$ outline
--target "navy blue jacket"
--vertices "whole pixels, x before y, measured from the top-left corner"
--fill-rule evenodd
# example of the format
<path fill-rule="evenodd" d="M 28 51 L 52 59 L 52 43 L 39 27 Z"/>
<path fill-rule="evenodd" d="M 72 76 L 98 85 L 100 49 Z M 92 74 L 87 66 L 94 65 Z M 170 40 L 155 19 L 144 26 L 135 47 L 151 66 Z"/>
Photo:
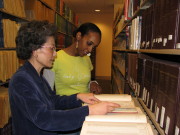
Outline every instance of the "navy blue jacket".
<path fill-rule="evenodd" d="M 77 129 L 81 127 L 85 118 L 89 114 L 89 110 L 87 106 L 81 107 L 82 103 L 80 100 L 77 100 L 77 95 L 67 96 L 59 96 L 54 93 L 51 89 L 49 85 L 45 79 L 41 76 L 39 76 L 37 72 L 33 66 L 28 62 L 26 62 L 14 75 L 10 80 L 9 91 L 10 104 L 12 116 L 13 128 L 13 134 L 16 135 L 57 135 L 56 131 L 68 131 Z"/>

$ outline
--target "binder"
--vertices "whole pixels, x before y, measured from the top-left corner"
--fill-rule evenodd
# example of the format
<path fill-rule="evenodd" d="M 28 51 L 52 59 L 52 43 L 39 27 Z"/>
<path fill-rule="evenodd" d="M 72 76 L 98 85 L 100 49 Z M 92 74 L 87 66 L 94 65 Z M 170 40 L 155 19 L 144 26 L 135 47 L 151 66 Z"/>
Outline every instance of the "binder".
<path fill-rule="evenodd" d="M 153 60 L 151 59 L 146 59 L 145 70 L 144 83 L 144 87 L 146 90 L 146 92 L 144 96 L 145 96 L 144 99 L 144 101 L 147 107 L 150 108 L 150 100 L 149 100 L 151 97 L 151 84 L 152 78 L 153 64 Z"/>
<path fill-rule="evenodd" d="M 155 112 L 155 106 L 157 94 L 158 87 L 159 73 L 159 61 L 155 61 L 157 60 L 153 61 L 152 77 L 151 86 L 150 102 L 150 109 L 154 114 Z"/>
<path fill-rule="evenodd" d="M 138 97 L 142 98 L 143 94 L 144 82 L 145 69 L 145 65 L 146 59 L 142 58 L 139 57 L 138 60 L 138 69 L 137 70 L 138 74 L 137 78 L 137 82 L 139 86 L 138 92 L 137 93 Z"/>
<path fill-rule="evenodd" d="M 175 125 L 176 113 L 175 113 L 178 108 L 179 104 L 179 94 L 180 78 L 180 64 L 169 62 L 168 62 L 166 66 L 167 66 L 167 71 L 169 79 L 168 80 L 167 94 L 166 102 L 165 103 L 166 107 L 165 118 L 164 125 L 165 133 L 169 135 L 174 134 Z M 177 116 L 178 118 L 178 115 Z"/>
<path fill-rule="evenodd" d="M 167 37 L 168 35 L 167 40 L 168 38 L 167 43 L 166 49 L 176 49 L 176 45 L 179 32 L 178 33 L 179 21 L 179 12 L 178 10 L 174 10 L 170 12 L 167 16 L 169 18 L 167 18 L 169 23 L 168 23 L 167 27 L 168 25 L 167 34 L 168 34 Z"/>

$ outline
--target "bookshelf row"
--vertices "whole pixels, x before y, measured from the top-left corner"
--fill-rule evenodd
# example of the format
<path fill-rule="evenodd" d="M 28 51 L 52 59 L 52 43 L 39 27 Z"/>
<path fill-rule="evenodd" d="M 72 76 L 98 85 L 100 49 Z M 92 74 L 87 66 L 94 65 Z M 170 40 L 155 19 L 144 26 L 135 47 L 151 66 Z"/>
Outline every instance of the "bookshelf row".
<path fill-rule="evenodd" d="M 57 50 L 67 47 L 72 44 L 73 39 L 73 35 L 72 37 L 73 32 L 79 24 L 78 16 L 72 11 L 64 1 L 65 0 L 14 0 L 12 4 L 12 0 L 0 0 L 0 56 L 1 54 L 0 63 L 1 63 L 0 68 L 0 81 L 2 85 L 6 83 L 10 79 L 12 75 L 20 65 L 19 61 L 17 61 L 17 57 L 15 55 L 15 50 L 16 46 L 15 42 L 15 38 L 18 30 L 21 25 L 22 24 L 31 20 L 46 20 L 57 25 L 58 29 L 58 35 Z M 18 66 L 13 67 L 13 64 Z M 10 57 L 13 55 L 13 58 Z"/>
<path fill-rule="evenodd" d="M 153 123 L 158 130 L 159 134 L 163 135 L 165 134 L 170 135 L 174 134 L 179 135 L 180 121 L 179 115 L 180 111 L 179 99 L 180 89 L 179 80 L 180 66 L 180 62 L 179 58 L 180 53 L 179 46 L 180 39 L 179 37 L 180 33 L 179 14 L 180 9 L 178 5 L 180 4 L 179 0 L 145 0 L 141 6 L 141 3 L 139 7 L 135 12 L 133 9 L 123 10 L 126 11 L 133 11 L 132 16 L 128 17 L 123 11 L 120 17 L 119 15 L 119 20 L 114 20 L 114 30 L 112 65 L 112 79 L 120 80 L 124 79 L 124 87 L 124 92 L 127 93 L 133 92 L 136 97 L 151 119 Z M 118 91 L 116 87 L 120 84 L 114 83 L 112 89 Z M 136 4 L 136 0 L 130 0 L 131 3 L 132 1 Z M 125 0 L 125 3 L 129 2 L 129 0 Z M 128 91 L 129 87 L 131 90 Z"/>
<path fill-rule="evenodd" d="M 180 44 L 179 33 L 180 25 L 178 20 L 179 16 L 179 12 L 178 1 L 176 0 L 174 1 L 162 0 L 160 1 L 153 1 L 151 5 L 147 9 L 140 13 L 133 16 L 129 22 L 124 25 L 125 20 L 125 17 L 119 21 L 118 25 L 114 28 L 120 29 L 118 31 L 114 31 L 115 36 L 114 34 L 115 39 L 113 40 L 119 40 L 119 38 L 123 38 L 126 42 L 123 48 L 115 43 L 118 41 L 114 41 L 114 45 L 116 48 L 123 49 L 139 50 L 140 49 L 178 49 L 180 48 Z"/>
<path fill-rule="evenodd" d="M 1 41 L 0 48 L 6 48 L 15 47 L 15 43 L 11 43 L 15 40 L 16 32 L 21 24 L 22 23 L 31 20 L 47 20 L 50 22 L 55 23 L 58 27 L 59 33 L 62 33 L 64 36 L 62 40 L 66 39 L 65 41 L 69 40 L 67 41 L 69 42 L 62 42 L 64 43 L 60 46 L 66 46 L 66 43 L 68 43 L 73 40 L 72 39 L 72 34 L 78 24 L 78 18 L 76 14 L 65 4 L 63 0 L 53 0 L 51 1 L 47 0 L 41 1 L 43 0 L 25 0 L 24 3 L 20 0 L 15 0 L 22 6 L 18 6 L 17 10 L 14 5 L 11 5 L 14 3 L 9 3 L 9 0 L 8 0 L 3 3 L 4 2 L 0 1 L 0 8 L 1 6 L 0 15 L 1 35 L 0 34 Z M 13 35 L 11 32 L 13 32 L 9 30 L 8 30 L 11 26 L 11 30 L 13 29 L 14 33 Z M 8 33 L 12 34 L 10 36 Z M 9 24 L 12 23 L 13 25 Z M 68 39 L 71 38 L 71 40 Z M 23 13 L 18 13 L 21 12 Z"/>
<path fill-rule="evenodd" d="M 130 91 L 127 91 L 129 85 L 132 93 L 133 90 L 134 95 L 137 96 L 140 101 L 148 108 L 149 114 L 151 114 L 155 125 L 158 125 L 162 131 L 166 134 L 170 135 L 175 134 L 179 134 L 180 122 L 179 113 L 180 115 L 180 100 L 179 96 L 180 90 L 179 80 L 180 76 L 180 62 L 176 56 L 170 56 L 163 59 L 160 59 L 158 56 L 133 53 L 124 53 L 125 58 L 121 57 L 117 60 L 113 61 L 112 70 L 112 82 L 117 82 L 113 84 L 113 92 L 117 91 L 122 94 L 123 93 L 131 94 Z M 125 61 L 127 62 L 123 69 L 126 71 L 126 76 L 123 76 L 121 72 L 123 67 L 119 68 L 116 63 L 121 63 Z M 174 58 L 174 61 L 170 60 Z M 122 89 L 122 85 L 123 87 L 125 89 Z M 116 55 L 114 52 L 113 55 Z M 118 57 L 114 56 L 112 57 Z"/>
<path fill-rule="evenodd" d="M 155 54 L 161 54 L 176 55 L 180 55 L 180 49 L 145 49 L 135 50 L 123 49 L 119 49 L 119 47 L 113 47 L 113 51 L 120 52 L 129 52 L 140 53 Z"/>
<path fill-rule="evenodd" d="M 120 9 L 114 12 L 116 12 L 116 13 L 114 21 L 113 28 L 114 37 L 117 37 L 126 27 L 130 25 L 132 20 L 137 16 L 140 14 L 141 14 L 142 10 L 146 9 L 147 8 L 151 5 L 152 1 L 151 3 L 152 0 L 124 0 L 124 4 L 122 9 L 122 7 L 119 7 Z"/>

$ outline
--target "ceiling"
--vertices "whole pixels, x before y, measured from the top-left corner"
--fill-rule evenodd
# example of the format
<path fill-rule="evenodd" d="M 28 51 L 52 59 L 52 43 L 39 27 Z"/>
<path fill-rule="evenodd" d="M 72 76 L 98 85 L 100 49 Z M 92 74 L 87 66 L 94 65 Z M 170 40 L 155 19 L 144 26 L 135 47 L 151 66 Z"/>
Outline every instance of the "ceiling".
<path fill-rule="evenodd" d="M 70 9 L 71 8 L 75 13 L 79 14 L 77 13 L 95 13 L 94 9 L 100 9 L 101 11 L 101 13 L 113 13 L 114 11 L 114 4 L 123 4 L 123 1 L 125 0 L 64 0 L 64 1 Z"/>

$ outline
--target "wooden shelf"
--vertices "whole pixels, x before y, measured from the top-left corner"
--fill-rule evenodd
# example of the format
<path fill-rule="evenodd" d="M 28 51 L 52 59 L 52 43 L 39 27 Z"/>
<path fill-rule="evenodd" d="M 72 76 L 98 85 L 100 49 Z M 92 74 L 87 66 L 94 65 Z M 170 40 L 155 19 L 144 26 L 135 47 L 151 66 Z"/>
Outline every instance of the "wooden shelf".
<path fill-rule="evenodd" d="M 118 81 L 120 81 L 119 76 L 116 76 L 117 73 L 116 73 L 115 69 L 112 71 L 114 75 L 113 78 L 114 82 L 115 81 L 119 94 L 121 94 L 125 91 L 122 91 L 121 86 L 121 82 Z M 122 77 L 124 80 L 124 86 L 125 88 L 125 83 L 126 81 L 124 77 L 122 75 Z M 121 72 L 119 70 L 118 72 L 121 74 Z M 115 66 L 114 68 L 116 68 Z"/>
<path fill-rule="evenodd" d="M 16 50 L 16 48 L 0 48 L 0 51 L 12 50 Z"/>
<path fill-rule="evenodd" d="M 148 123 L 150 124 L 153 130 L 154 134 L 154 135 L 158 135 L 159 133 L 155 126 L 147 114 L 145 110 L 138 100 L 138 98 L 134 97 L 132 98 L 135 104 L 135 106 L 139 107 L 140 108 L 142 112 L 144 112 L 147 118 Z"/>
<path fill-rule="evenodd" d="M 165 135 L 164 131 L 156 121 L 155 119 L 155 115 L 147 108 L 142 99 L 138 98 L 137 99 L 145 111 L 152 122 L 155 127 L 159 133 L 161 135 Z"/>
<path fill-rule="evenodd" d="M 176 55 L 180 55 L 180 49 L 145 49 L 135 50 L 121 49 L 113 49 L 113 51 L 128 52 L 144 53 L 148 53 L 159 54 L 163 54 Z"/>
<path fill-rule="evenodd" d="M 118 69 L 119 71 L 124 78 L 125 78 L 125 66 L 123 70 L 123 67 L 120 67 L 119 64 L 118 64 L 115 62 L 112 63 L 115 69 L 116 67 L 117 71 Z"/>
<path fill-rule="evenodd" d="M 30 21 L 26 18 L 20 17 L 16 15 L 12 14 L 8 12 L 3 9 L 0 9 L 0 13 L 1 12 L 9 16 L 11 17 L 9 18 L 14 18 L 12 19 L 16 20 L 20 22 L 25 22 L 23 21 L 27 22 Z"/>
<path fill-rule="evenodd" d="M 151 5 L 152 1 L 151 3 L 152 0 L 143 0 L 145 1 L 141 4 L 139 9 L 134 12 L 134 14 L 130 20 L 126 21 L 124 25 L 123 24 L 122 29 L 119 30 L 115 36 L 115 39 L 123 30 L 123 28 L 124 30 L 126 26 L 127 26 L 131 23 L 133 19 L 137 17 L 141 12 L 143 10 L 147 8 Z M 117 19 L 118 20 L 114 22 L 116 22 L 114 28 L 117 26 L 120 20 L 120 16 L 121 17 L 120 15 Z"/>
<path fill-rule="evenodd" d="M 180 49 L 142 49 L 137 52 L 147 53 L 151 53 L 160 54 L 165 54 L 176 55 L 180 55 Z"/>

